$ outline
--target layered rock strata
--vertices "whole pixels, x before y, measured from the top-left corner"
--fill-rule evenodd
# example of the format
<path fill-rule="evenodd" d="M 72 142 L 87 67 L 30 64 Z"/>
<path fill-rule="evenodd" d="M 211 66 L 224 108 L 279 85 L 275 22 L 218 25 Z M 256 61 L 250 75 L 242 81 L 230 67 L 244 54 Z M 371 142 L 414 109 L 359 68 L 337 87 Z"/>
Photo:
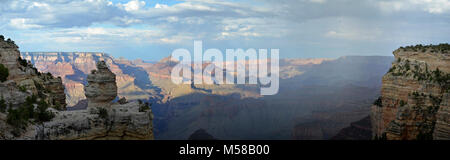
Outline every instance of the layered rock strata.
<path fill-rule="evenodd" d="M 97 70 L 93 70 L 87 77 L 88 84 L 84 87 L 86 96 L 88 101 L 88 108 L 99 107 L 110 107 L 110 102 L 116 98 L 117 94 L 116 75 L 110 71 L 104 61 L 99 61 L 97 64 Z"/>
<path fill-rule="evenodd" d="M 65 110 L 66 106 L 64 90 L 65 90 L 60 77 L 56 78 L 48 73 L 41 73 L 29 62 L 23 59 L 21 59 L 17 44 L 16 46 L 12 40 L 5 41 L 0 38 L 0 64 L 4 65 L 9 70 L 9 76 L 7 77 L 7 81 L 0 83 L 0 98 L 3 98 L 7 104 L 11 103 L 13 108 L 16 108 L 25 101 L 26 98 L 35 95 L 44 100 L 52 106 L 60 110 Z"/>
<path fill-rule="evenodd" d="M 52 121 L 36 126 L 36 130 L 37 130 L 35 138 L 42 140 L 149 140 L 154 139 L 153 132 L 153 126 L 152 122 L 153 116 L 151 110 L 144 111 L 140 110 L 140 105 L 136 102 L 133 102 L 125 104 L 113 104 L 110 109 L 103 110 L 95 108 L 91 108 L 86 110 L 56 112 L 56 116 Z"/>
<path fill-rule="evenodd" d="M 396 59 L 388 73 L 383 77 L 382 82 L 381 97 L 372 105 L 371 118 L 373 138 L 378 139 L 404 140 L 423 139 L 450 139 L 450 119 L 448 102 L 449 98 L 448 94 L 450 86 L 450 56 L 448 43 L 435 46 L 413 46 L 399 49 L 393 52 Z"/>

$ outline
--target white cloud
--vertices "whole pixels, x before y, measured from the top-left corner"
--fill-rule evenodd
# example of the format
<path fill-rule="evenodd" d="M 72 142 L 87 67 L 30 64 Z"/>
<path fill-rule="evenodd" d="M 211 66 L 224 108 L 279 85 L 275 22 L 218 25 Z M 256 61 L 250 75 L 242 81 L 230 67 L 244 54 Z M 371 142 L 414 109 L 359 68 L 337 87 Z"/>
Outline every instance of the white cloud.
<path fill-rule="evenodd" d="M 15 28 L 22 29 L 29 29 L 38 28 L 42 28 L 42 26 L 31 23 L 32 20 L 23 18 L 13 18 L 15 19 L 11 19 L 9 23 L 10 26 Z"/>
<path fill-rule="evenodd" d="M 155 4 L 154 8 L 168 8 L 168 5 L 162 4 L 156 3 L 158 4 Z"/>
<path fill-rule="evenodd" d="M 82 46 L 86 45 L 102 47 L 115 46 L 124 42 L 144 44 L 176 44 L 189 43 L 193 39 L 206 41 L 213 41 L 218 44 L 240 44 L 259 43 L 264 45 L 270 45 L 274 42 L 293 48 L 305 43 L 325 45 L 331 42 L 347 43 L 354 42 L 380 42 L 390 36 L 388 33 L 404 36 L 413 31 L 423 33 L 423 36 L 409 36 L 405 41 L 419 37 L 446 37 L 438 32 L 450 27 L 448 23 L 449 9 L 449 0 L 299 0 L 226 1 L 210 0 L 182 0 L 175 4 L 168 5 L 161 1 L 152 7 L 143 0 L 132 0 L 125 2 L 112 2 L 108 0 L 0 0 L 0 32 L 4 33 L 9 32 L 22 36 L 21 40 L 29 42 L 67 43 L 76 46 Z M 397 23 L 405 27 L 414 26 L 418 28 L 408 29 L 397 27 Z M 353 19 L 349 23 L 346 19 Z M 436 32 L 430 31 L 437 28 Z M 391 38 L 391 42 L 397 38 Z"/>
<path fill-rule="evenodd" d="M 146 3 L 144 2 L 146 1 L 132 0 L 127 3 L 122 5 L 122 4 L 117 5 L 120 7 L 123 7 L 126 11 L 131 12 L 132 12 L 138 11 L 144 8 Z"/>
<path fill-rule="evenodd" d="M 388 1 L 381 1 L 377 3 L 384 12 L 405 11 L 423 11 L 427 12 L 431 14 L 437 14 L 448 13 L 450 10 L 450 1 L 448 0 L 392 0 Z"/>

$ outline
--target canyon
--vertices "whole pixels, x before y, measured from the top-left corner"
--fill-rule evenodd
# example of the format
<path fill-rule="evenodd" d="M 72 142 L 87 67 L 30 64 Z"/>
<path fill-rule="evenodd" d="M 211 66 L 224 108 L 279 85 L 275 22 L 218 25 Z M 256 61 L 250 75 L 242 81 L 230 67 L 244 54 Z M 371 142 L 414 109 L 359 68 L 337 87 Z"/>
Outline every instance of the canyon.
<path fill-rule="evenodd" d="M 92 52 L 26 52 L 20 53 L 13 40 L 1 40 L 0 45 L 0 60 L 2 71 L 1 91 L 0 139 L 80 140 L 113 139 L 136 139 L 140 140 L 161 139 L 293 139 L 307 140 L 312 139 L 361 140 L 374 139 L 401 140 L 430 139 L 441 140 L 450 139 L 449 100 L 450 57 L 448 44 L 424 46 L 420 45 L 399 48 L 393 52 L 394 57 L 372 56 L 347 56 L 334 59 L 280 59 L 280 88 L 278 94 L 270 96 L 260 96 L 258 85 L 250 84 L 219 85 L 213 84 L 192 84 L 174 85 L 170 79 L 170 72 L 177 62 L 168 57 L 154 63 L 139 60 L 116 59 L 104 53 Z M 225 70 L 227 75 L 235 72 Z"/>
<path fill-rule="evenodd" d="M 42 72 L 48 72 L 61 77 L 66 89 L 67 110 L 74 110 L 84 109 L 87 105 L 84 87 L 88 82 L 88 75 L 94 69 L 97 62 L 103 60 L 116 76 L 118 97 L 114 101 L 124 98 L 131 102 L 141 100 L 152 104 L 152 110 L 155 116 L 153 120 L 155 139 L 186 139 L 193 133 L 202 128 L 218 139 L 328 139 L 352 122 L 362 118 L 370 113 L 371 102 L 378 96 L 382 75 L 387 72 L 393 57 L 366 56 L 349 56 L 336 59 L 280 59 L 280 93 L 273 96 L 260 96 L 258 85 L 208 85 L 204 84 L 186 85 L 176 85 L 170 82 L 170 73 L 172 69 L 178 62 L 172 60 L 168 57 L 152 63 L 141 60 L 129 60 L 122 58 L 114 58 L 104 53 L 66 52 L 23 52 L 22 57 L 30 61 Z"/>

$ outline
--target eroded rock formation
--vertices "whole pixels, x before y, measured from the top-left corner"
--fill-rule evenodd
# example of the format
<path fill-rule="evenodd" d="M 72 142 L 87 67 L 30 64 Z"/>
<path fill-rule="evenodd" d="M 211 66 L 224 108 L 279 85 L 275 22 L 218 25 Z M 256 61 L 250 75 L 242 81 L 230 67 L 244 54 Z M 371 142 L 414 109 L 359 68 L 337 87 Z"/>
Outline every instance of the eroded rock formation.
<path fill-rule="evenodd" d="M 36 126 L 37 133 L 36 134 L 36 139 L 49 140 L 149 140 L 153 139 L 153 127 L 152 122 L 153 116 L 150 110 L 143 110 L 139 108 L 142 106 L 135 102 L 124 104 L 113 104 L 110 109 L 103 110 L 96 108 L 91 108 L 86 110 L 70 111 L 56 112 L 56 116 L 52 121 Z"/>
<path fill-rule="evenodd" d="M 87 77 L 88 84 L 84 87 L 86 96 L 88 101 L 88 108 L 97 107 L 109 107 L 112 100 L 116 98 L 117 94 L 116 75 L 109 70 L 108 67 L 104 61 L 99 61 L 97 64 L 97 70 L 93 70 Z"/>
<path fill-rule="evenodd" d="M 396 59 L 393 63 L 389 72 L 383 77 L 382 82 L 381 97 L 372 105 L 371 117 L 373 137 L 377 139 L 382 138 L 397 140 L 428 139 L 450 139 L 450 122 L 449 107 L 448 103 L 449 99 L 448 95 L 450 82 L 449 76 L 450 70 L 450 56 L 448 43 L 436 46 L 418 46 L 401 48 L 393 52 Z"/>

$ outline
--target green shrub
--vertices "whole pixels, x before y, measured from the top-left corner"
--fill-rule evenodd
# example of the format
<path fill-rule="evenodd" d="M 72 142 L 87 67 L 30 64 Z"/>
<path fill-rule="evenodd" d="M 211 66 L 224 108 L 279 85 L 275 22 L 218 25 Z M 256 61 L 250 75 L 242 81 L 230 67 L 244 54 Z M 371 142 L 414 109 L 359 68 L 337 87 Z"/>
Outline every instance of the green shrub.
<path fill-rule="evenodd" d="M 395 71 L 396 70 L 396 66 L 392 66 L 389 70 L 388 73 L 391 73 Z"/>
<path fill-rule="evenodd" d="M 427 132 L 429 133 L 419 133 L 416 137 L 417 140 L 433 140 L 433 136 L 431 132 Z"/>
<path fill-rule="evenodd" d="M 100 118 L 105 119 L 109 118 L 108 117 L 108 113 L 107 109 L 103 108 L 98 108 L 97 110 L 97 114 Z"/>
<path fill-rule="evenodd" d="M 400 49 L 407 51 L 413 51 L 417 52 L 418 51 L 425 52 L 429 49 L 432 49 L 429 51 L 433 53 L 435 52 L 448 53 L 448 52 L 450 49 L 450 45 L 447 43 L 440 43 L 442 44 L 435 45 L 429 44 L 431 45 L 421 45 L 421 44 L 413 46 L 414 45 L 404 47 L 400 47 Z"/>
<path fill-rule="evenodd" d="M 28 66 L 28 62 L 24 59 L 23 60 L 20 56 L 18 59 L 19 64 L 24 67 L 27 67 Z"/>
<path fill-rule="evenodd" d="M 35 112 L 33 116 L 36 122 L 40 122 L 40 123 L 49 121 L 55 117 L 55 116 L 52 112 L 48 111 L 47 110 L 49 106 L 45 101 L 41 101 L 38 105 Z"/>
<path fill-rule="evenodd" d="M 61 103 L 57 101 L 55 102 L 54 103 L 53 108 L 57 110 L 63 110 L 63 108 L 61 104 L 59 104 Z"/>
<path fill-rule="evenodd" d="M 406 105 L 406 102 L 404 100 L 400 100 L 400 106 L 402 106 Z"/>
<path fill-rule="evenodd" d="M 23 128 L 27 126 L 28 124 L 28 119 L 24 118 L 27 116 L 23 109 L 14 109 L 10 108 L 8 111 L 7 119 L 7 123 L 12 126 L 16 128 Z"/>
<path fill-rule="evenodd" d="M 16 129 L 20 129 L 26 127 L 31 119 L 34 119 L 34 122 L 36 122 L 40 123 L 49 121 L 56 116 L 51 112 L 47 110 L 49 106 L 49 104 L 42 100 L 38 102 L 37 101 L 37 97 L 34 95 L 31 96 L 26 98 L 26 100 L 24 104 L 17 109 L 12 109 L 12 105 L 11 103 L 8 112 L 7 119 L 7 123 L 16 128 Z M 35 109 L 35 104 L 37 104 L 37 106 Z M 15 130 L 14 132 L 20 132 L 16 130 Z"/>
<path fill-rule="evenodd" d="M 6 102 L 3 98 L 3 96 L 0 100 L 0 111 L 1 113 L 5 113 L 7 108 Z"/>
<path fill-rule="evenodd" d="M 139 108 L 139 112 L 145 112 L 150 109 L 151 104 L 147 102 L 144 103 L 146 104 L 141 104 Z"/>
<path fill-rule="evenodd" d="M 9 76 L 9 72 L 8 68 L 7 68 L 2 64 L 0 64 L 0 81 L 2 82 L 6 81 L 8 76 Z"/>
<path fill-rule="evenodd" d="M 374 138 L 374 140 L 387 140 L 387 138 L 386 133 L 382 133 L 382 135 L 380 136 L 376 135 Z"/>
<path fill-rule="evenodd" d="M 20 86 L 18 87 L 19 91 L 23 92 L 27 92 L 27 90 L 25 86 Z"/>
<path fill-rule="evenodd" d="M 373 105 L 375 105 L 379 107 L 382 107 L 382 100 L 381 96 L 379 97 L 374 101 Z"/>
<path fill-rule="evenodd" d="M 8 38 L 6 42 L 11 44 L 15 44 L 15 42 L 9 38 Z"/>
<path fill-rule="evenodd" d="M 410 70 L 410 61 L 408 60 L 406 60 L 404 66 L 405 64 L 405 70 L 408 71 Z"/>
<path fill-rule="evenodd" d="M 25 104 L 28 105 L 34 104 L 37 103 L 37 96 L 33 94 L 32 96 L 26 98 Z"/>

